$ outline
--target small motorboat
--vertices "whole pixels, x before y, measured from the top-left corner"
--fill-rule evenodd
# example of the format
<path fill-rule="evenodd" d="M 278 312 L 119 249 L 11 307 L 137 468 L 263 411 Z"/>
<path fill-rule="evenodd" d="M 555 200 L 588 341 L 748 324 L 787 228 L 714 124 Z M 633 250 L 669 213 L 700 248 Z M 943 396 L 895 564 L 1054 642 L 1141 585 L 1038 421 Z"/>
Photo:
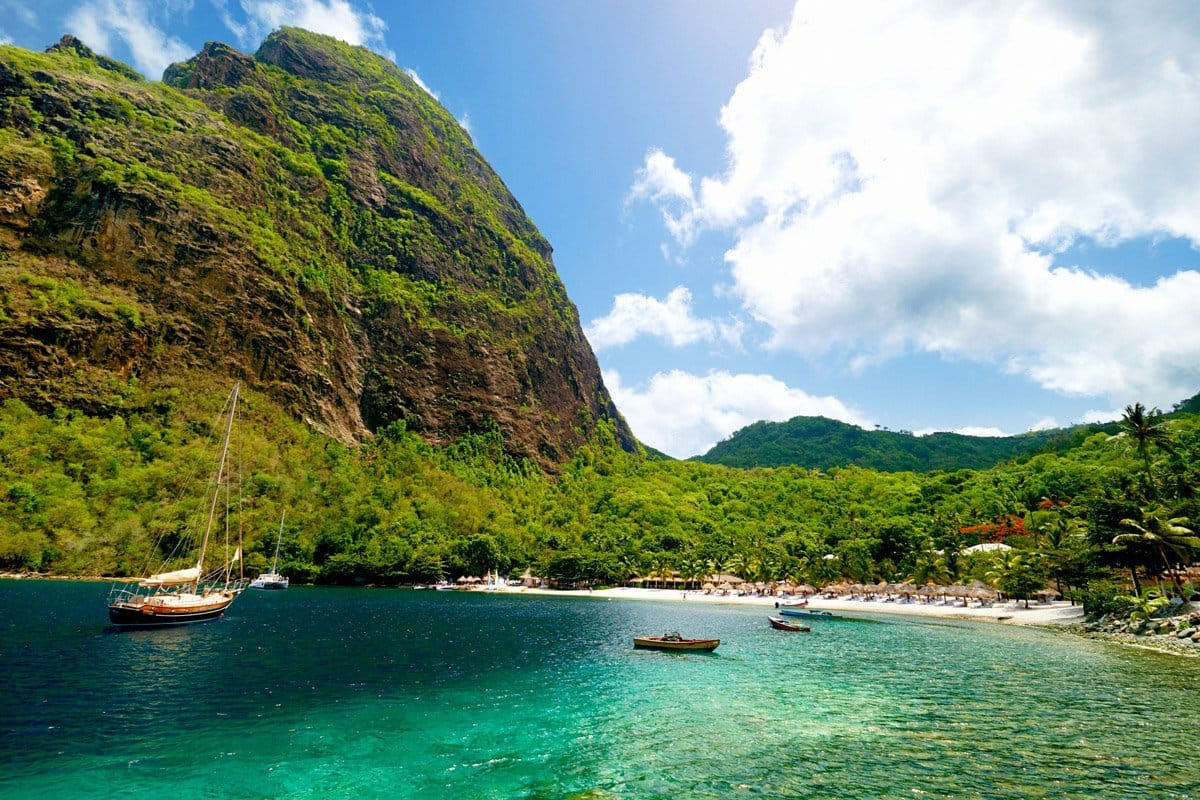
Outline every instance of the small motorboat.
<path fill-rule="evenodd" d="M 697 651 L 708 652 L 715 650 L 720 643 L 720 639 L 683 638 L 677 631 L 658 636 L 634 637 L 634 647 L 665 650 Z"/>
<path fill-rule="evenodd" d="M 780 630 L 792 632 L 811 632 L 811 627 L 774 617 L 768 617 L 769 622 L 773 628 Z"/>
<path fill-rule="evenodd" d="M 844 619 L 846 618 L 826 610 L 806 608 L 786 607 L 779 607 L 779 613 L 784 616 L 788 616 L 812 619 Z"/>

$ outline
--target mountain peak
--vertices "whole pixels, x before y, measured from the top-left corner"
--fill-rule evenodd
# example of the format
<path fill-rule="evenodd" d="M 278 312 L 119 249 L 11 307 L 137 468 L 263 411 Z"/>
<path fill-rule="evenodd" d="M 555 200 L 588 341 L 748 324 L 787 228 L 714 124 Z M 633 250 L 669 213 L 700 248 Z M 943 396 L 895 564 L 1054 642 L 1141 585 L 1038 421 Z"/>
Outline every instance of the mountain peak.
<path fill-rule="evenodd" d="M 185 385 L 197 371 L 246 379 L 321 432 L 349 442 L 399 422 L 435 444 L 497 427 L 511 454 L 554 468 L 605 424 L 627 450 L 637 445 L 604 386 L 598 365 L 552 262 L 550 246 L 453 116 L 391 62 L 361 47 L 290 27 L 272 33 L 253 57 L 213 41 L 192 59 L 169 67 L 162 83 L 108 81 L 72 59 L 0 51 L 0 126 L 7 126 L 12 144 L 0 157 L 0 231 L 0 244 L 22 268 L 0 276 L 21 312 L 0 316 L 0 341 L 16 344 L 0 353 L 0 397 L 18 397 L 37 408 L 84 406 L 96 412 L 128 413 L 114 387 L 132 378 Z M 45 280 L 57 285 L 65 306 L 38 302 Z M 71 37 L 58 48 L 86 59 L 91 51 Z"/>

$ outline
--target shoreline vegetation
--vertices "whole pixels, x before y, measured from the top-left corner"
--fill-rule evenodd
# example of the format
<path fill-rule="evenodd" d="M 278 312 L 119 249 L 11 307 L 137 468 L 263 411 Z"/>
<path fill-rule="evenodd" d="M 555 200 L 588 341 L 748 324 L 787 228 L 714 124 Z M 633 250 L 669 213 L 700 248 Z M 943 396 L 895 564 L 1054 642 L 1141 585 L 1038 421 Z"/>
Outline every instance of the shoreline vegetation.
<path fill-rule="evenodd" d="M 1099 624 L 1086 618 L 1081 605 L 1062 600 L 1044 602 L 1012 600 L 991 605 L 964 605 L 961 601 L 933 602 L 911 602 L 813 595 L 807 598 L 812 607 L 831 611 L 1041 627 L 1130 647 L 1186 657 L 1200 657 L 1200 642 L 1182 641 L 1167 633 L 1140 635 L 1101 629 Z M 767 612 L 774 612 L 779 604 L 796 601 L 802 598 L 708 593 L 704 591 L 631 587 L 611 587 L 595 589 L 560 589 L 514 585 L 463 588 L 454 590 L 512 595 L 590 598 L 600 600 L 621 600 L 700 603 L 762 607 Z M 126 579 L 98 576 L 75 576 L 17 573 L 0 573 L 0 579 L 49 580 L 112 582 Z M 1200 614 L 1200 603 L 1192 602 L 1176 610 L 1176 614 Z"/>

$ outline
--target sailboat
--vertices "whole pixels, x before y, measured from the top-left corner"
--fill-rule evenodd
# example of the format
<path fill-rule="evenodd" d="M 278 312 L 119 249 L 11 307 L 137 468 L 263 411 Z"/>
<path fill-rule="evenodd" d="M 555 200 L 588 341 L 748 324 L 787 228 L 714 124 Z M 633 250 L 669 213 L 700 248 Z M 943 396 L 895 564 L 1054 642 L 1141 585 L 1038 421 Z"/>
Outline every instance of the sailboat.
<path fill-rule="evenodd" d="M 109 595 L 108 607 L 110 623 L 119 627 L 160 627 L 205 621 L 221 617 L 247 583 L 244 579 L 233 577 L 232 566 L 241 559 L 241 547 L 219 566 L 206 571 L 205 564 L 223 485 L 228 488 L 228 457 L 240 386 L 236 382 L 223 409 L 224 437 L 214 474 L 207 520 L 194 563 L 183 568 L 169 569 L 171 558 L 156 572 L 140 579 L 136 587 L 114 586 Z M 187 537 L 175 551 L 179 559 L 186 558 L 193 537 Z M 226 542 L 228 542 L 228 522 L 226 518 Z M 226 516 L 230 504 L 226 496 Z"/>
<path fill-rule="evenodd" d="M 260 574 L 254 581 L 249 584 L 249 588 L 253 589 L 274 590 L 283 590 L 289 587 L 289 579 L 277 573 L 280 544 L 283 532 L 285 512 L 281 516 L 280 526 L 273 564 L 270 572 Z"/>

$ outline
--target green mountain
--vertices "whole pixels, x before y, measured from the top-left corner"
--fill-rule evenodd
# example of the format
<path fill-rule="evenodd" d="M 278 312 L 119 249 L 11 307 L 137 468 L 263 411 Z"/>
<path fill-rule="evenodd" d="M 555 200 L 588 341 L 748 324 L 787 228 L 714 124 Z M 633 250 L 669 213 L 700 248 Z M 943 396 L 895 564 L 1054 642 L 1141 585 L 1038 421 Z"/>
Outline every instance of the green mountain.
<path fill-rule="evenodd" d="M 188 393 L 236 376 L 311 428 L 348 444 L 399 422 L 431 443 L 448 443 L 464 435 L 498 428 L 508 453 L 555 470 L 604 424 L 626 450 L 638 447 L 610 398 L 573 306 L 553 266 L 551 248 L 451 114 L 393 64 L 362 48 L 287 27 L 270 35 L 253 57 L 214 42 L 152 83 L 69 36 L 43 54 L 0 46 L 0 399 L 19 399 L 35 410 L 74 409 L 101 417 L 146 411 L 147 386 L 176 387 Z"/>
<path fill-rule="evenodd" d="M 922 436 L 884 430 L 869 431 L 857 426 L 822 417 L 796 417 L 783 423 L 757 422 L 740 430 L 693 461 L 745 468 L 794 465 L 806 468 L 829 469 L 835 467 L 856 466 L 890 472 L 903 471 L 926 472 L 937 470 L 985 469 L 1010 459 L 1042 452 L 1061 452 L 1080 444 L 1090 435 L 1098 431 L 1116 433 L 1116 424 L 1075 426 L 1071 428 L 1033 432 L 1009 437 L 982 437 L 943 432 Z"/>

